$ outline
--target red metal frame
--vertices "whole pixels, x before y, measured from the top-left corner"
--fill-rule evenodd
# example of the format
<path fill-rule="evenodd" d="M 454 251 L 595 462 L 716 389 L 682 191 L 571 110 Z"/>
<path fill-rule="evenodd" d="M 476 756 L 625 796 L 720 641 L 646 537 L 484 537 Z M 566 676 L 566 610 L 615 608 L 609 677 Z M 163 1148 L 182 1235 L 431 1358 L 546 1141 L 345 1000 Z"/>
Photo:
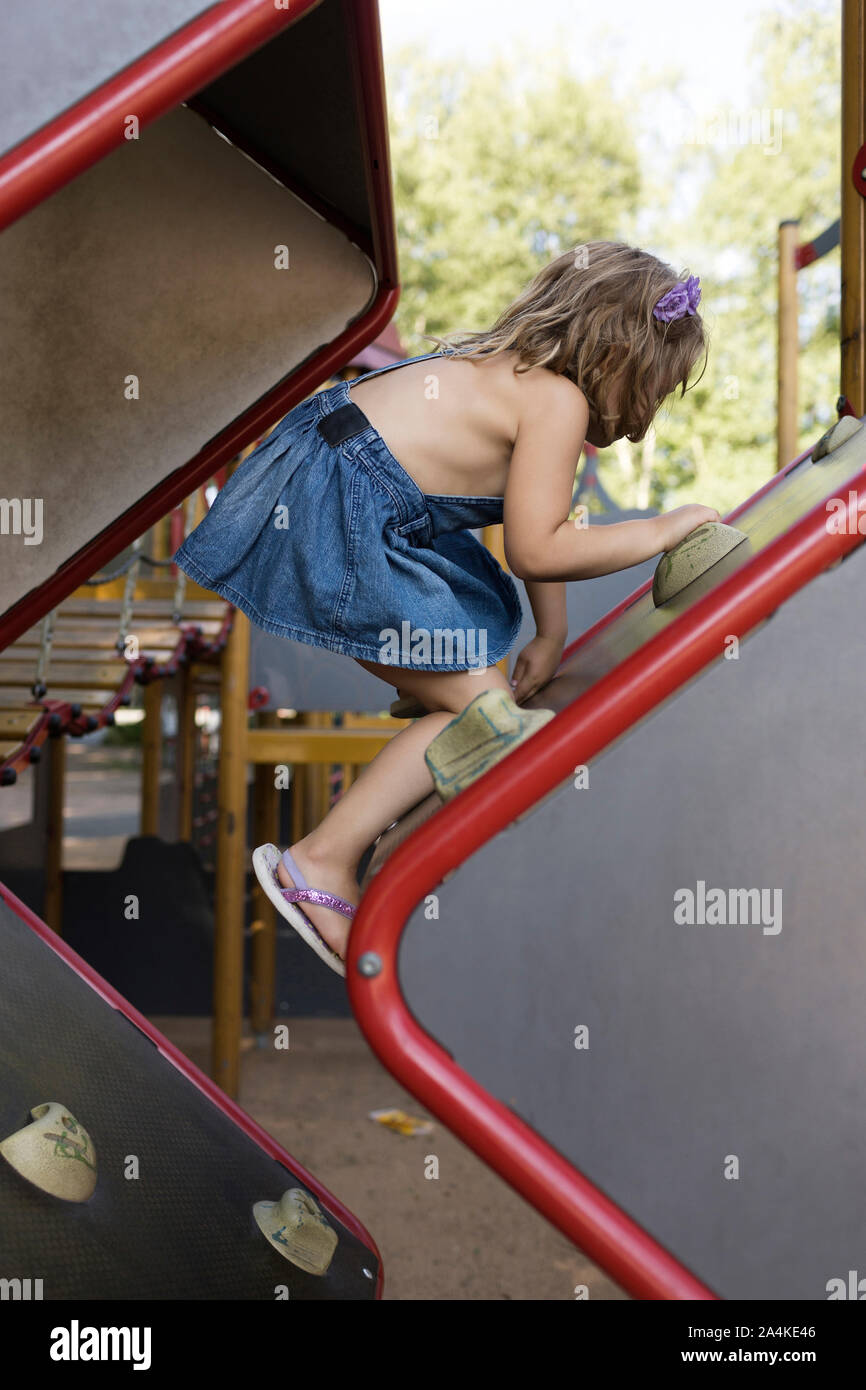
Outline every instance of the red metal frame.
<path fill-rule="evenodd" d="M 0 160 L 0 230 L 124 142 L 124 118 L 134 111 L 143 127 L 167 112 L 297 20 L 320 0 L 295 0 L 288 9 L 279 8 L 270 0 L 222 0 L 115 76 L 9 151 Z"/>
<path fill-rule="evenodd" d="M 0 616 L 0 652 L 109 560 L 181 502 L 195 488 L 232 459 L 375 338 L 392 319 L 400 296 L 387 129 L 386 98 L 376 0 L 343 0 L 356 86 L 355 99 L 363 116 L 361 123 L 366 178 L 373 207 L 373 247 L 379 287 L 372 305 L 336 339 L 311 357 L 210 441 L 190 462 L 175 470 L 58 569 L 52 577 Z M 249 31 L 254 11 L 262 24 L 261 9 L 273 13 L 272 0 L 267 4 L 233 1 L 207 12 L 213 26 L 216 11 L 223 20 L 245 18 L 248 48 L 222 63 L 221 71 L 256 46 Z M 70 164 L 68 179 L 100 155 Z M 163 49 L 157 49 L 140 63 L 154 62 Z M 195 85 L 215 74 L 196 72 Z M 175 100 L 178 88 L 175 82 L 169 89 Z M 168 107 L 160 106 L 151 119 Z"/>
<path fill-rule="evenodd" d="M 381 1255 L 370 1234 L 357 1218 L 308 1171 L 276 1143 L 274 1139 L 232 1100 L 102 977 L 96 972 L 7 887 L 0 882 L 0 896 L 55 954 L 59 956 L 110 1005 L 121 1012 L 152 1041 L 167 1060 L 236 1123 L 270 1157 L 284 1165 L 305 1184 L 323 1207 L 374 1254 L 378 1263 L 376 1297 L 381 1299 L 384 1277 Z"/>
<path fill-rule="evenodd" d="M 863 541 L 861 534 L 828 534 L 826 505 L 822 501 L 784 535 L 772 542 L 610 672 L 505 759 L 444 806 L 397 848 L 363 894 L 353 926 L 347 958 L 347 985 L 354 1013 L 371 1047 L 395 1077 L 507 1181 L 634 1296 L 652 1299 L 709 1299 L 717 1296 L 507 1107 L 480 1087 L 413 1018 L 399 984 L 397 958 L 403 931 L 414 908 L 453 869 L 552 790 L 721 654 L 731 631 L 744 636 L 791 595 Z M 866 505 L 866 469 L 858 471 L 839 492 L 846 499 L 853 490 Z M 359 972 L 359 960 L 368 952 L 380 958 L 380 972 L 370 978 Z"/>

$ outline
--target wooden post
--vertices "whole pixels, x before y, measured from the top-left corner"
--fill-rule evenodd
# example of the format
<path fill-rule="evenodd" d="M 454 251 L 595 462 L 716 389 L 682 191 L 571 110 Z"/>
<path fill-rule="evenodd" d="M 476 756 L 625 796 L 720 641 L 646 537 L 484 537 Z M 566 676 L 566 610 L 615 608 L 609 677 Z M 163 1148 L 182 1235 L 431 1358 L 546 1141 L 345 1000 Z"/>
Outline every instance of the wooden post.
<path fill-rule="evenodd" d="M 247 859 L 246 847 L 247 773 L 247 709 L 249 678 L 249 627 L 247 618 L 236 609 L 222 664 L 220 737 L 219 746 L 217 849 L 215 887 L 214 1016 L 212 1043 L 212 1077 L 232 1099 L 237 1097 L 242 1023 L 244 914 Z"/>
<path fill-rule="evenodd" d="M 296 763 L 291 766 L 290 781 L 292 798 L 291 807 L 291 838 L 293 845 L 306 835 L 307 774 L 308 770 L 304 765 Z"/>
<path fill-rule="evenodd" d="M 304 806 L 301 836 L 308 834 L 320 823 L 324 815 L 322 808 L 328 799 L 322 794 L 326 784 L 326 767 L 320 762 L 304 764 L 304 775 L 301 783 L 304 793 Z M 320 711 L 306 711 L 299 716 L 306 728 L 321 729 L 326 716 Z"/>
<path fill-rule="evenodd" d="M 189 843 L 192 838 L 192 829 L 197 742 L 196 709 L 196 686 L 191 667 L 189 663 L 181 669 L 180 694 L 178 717 L 178 840 Z"/>
<path fill-rule="evenodd" d="M 779 223 L 778 234 L 777 413 L 777 472 L 786 466 L 797 455 L 798 425 L 798 303 L 796 253 L 799 236 L 799 222 L 795 218 Z"/>
<path fill-rule="evenodd" d="M 330 765 L 322 763 L 315 766 L 313 770 L 313 779 L 315 790 L 311 818 L 310 831 L 320 824 L 329 811 L 330 789 Z M 326 711 L 316 711 L 313 717 L 314 727 L 321 728 L 328 728 L 333 727 L 333 717 L 331 713 Z"/>
<path fill-rule="evenodd" d="M 62 861 L 65 782 L 66 738 L 58 737 L 49 740 L 46 746 L 48 753 L 48 802 L 45 851 L 43 914 L 46 924 L 57 933 L 61 934 L 62 922 Z"/>
<path fill-rule="evenodd" d="M 864 0 L 842 0 L 842 171 L 840 235 L 841 245 L 841 392 L 849 401 L 858 417 L 866 413 L 866 279 L 863 272 L 866 255 L 866 204 L 862 195 L 866 188 L 866 159 L 854 161 L 866 141 L 866 61 L 864 27 Z"/>
<path fill-rule="evenodd" d="M 276 976 L 276 911 L 257 881 L 253 886 L 253 910 L 251 950 L 250 1009 L 251 1027 L 261 1041 L 270 1028 L 273 1020 Z M 255 844 L 278 843 L 280 794 L 276 785 L 275 770 L 273 764 L 262 764 L 255 767 L 254 782 L 253 823 Z M 277 728 L 280 721 L 275 713 L 269 712 L 260 716 L 260 725 Z"/>
<path fill-rule="evenodd" d="M 145 835 L 157 835 L 159 831 L 159 801 L 162 739 L 161 720 L 162 682 L 156 679 L 144 686 L 144 718 L 142 739 L 141 792 L 141 815 L 140 834 Z"/>
<path fill-rule="evenodd" d="M 152 528 L 152 558 L 156 560 L 166 560 L 169 554 L 168 543 L 168 530 L 171 520 L 167 517 L 159 519 Z"/>
<path fill-rule="evenodd" d="M 504 526 L 500 523 L 484 527 L 482 531 L 482 539 L 486 547 L 506 572 L 509 572 L 505 557 L 504 544 Z M 497 663 L 497 667 L 507 679 L 508 673 L 508 658 L 506 657 Z"/>

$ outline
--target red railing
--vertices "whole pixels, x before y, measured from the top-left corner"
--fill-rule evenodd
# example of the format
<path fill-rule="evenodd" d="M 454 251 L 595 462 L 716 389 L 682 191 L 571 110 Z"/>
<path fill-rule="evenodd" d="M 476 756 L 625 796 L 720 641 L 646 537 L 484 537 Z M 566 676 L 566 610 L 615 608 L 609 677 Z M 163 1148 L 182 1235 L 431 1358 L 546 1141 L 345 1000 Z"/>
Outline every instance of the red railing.
<path fill-rule="evenodd" d="M 365 890 L 354 922 L 347 959 L 347 984 L 353 1009 L 368 1042 L 392 1074 L 486 1162 L 634 1296 L 651 1299 L 708 1299 L 716 1296 L 536 1132 L 473 1080 L 415 1020 L 401 990 L 396 962 L 402 936 L 414 907 L 449 873 L 633 725 L 720 655 L 731 632 L 744 636 L 800 588 L 864 540 L 860 533 L 830 534 L 823 500 L 788 532 L 765 547 L 599 681 L 505 759 L 444 806 L 400 845 Z M 866 507 L 866 470 L 859 470 L 839 493 L 855 492 Z M 363 956 L 375 973 L 362 973 L 359 966 Z"/>

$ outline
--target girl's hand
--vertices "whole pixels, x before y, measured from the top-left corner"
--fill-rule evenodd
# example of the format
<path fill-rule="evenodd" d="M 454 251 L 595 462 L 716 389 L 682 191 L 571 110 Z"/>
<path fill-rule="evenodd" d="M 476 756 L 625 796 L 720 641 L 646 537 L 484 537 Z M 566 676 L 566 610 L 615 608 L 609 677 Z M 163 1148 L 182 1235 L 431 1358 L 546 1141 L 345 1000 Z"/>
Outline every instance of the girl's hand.
<path fill-rule="evenodd" d="M 700 526 L 708 522 L 720 522 L 721 518 L 718 510 L 697 504 L 689 504 L 662 514 L 658 519 L 661 526 L 662 550 L 668 552 L 689 534 Z"/>
<path fill-rule="evenodd" d="M 533 695 L 553 677 L 560 663 L 564 642 L 554 638 L 538 635 L 518 654 L 511 680 L 512 694 L 515 702 L 519 704 Z"/>

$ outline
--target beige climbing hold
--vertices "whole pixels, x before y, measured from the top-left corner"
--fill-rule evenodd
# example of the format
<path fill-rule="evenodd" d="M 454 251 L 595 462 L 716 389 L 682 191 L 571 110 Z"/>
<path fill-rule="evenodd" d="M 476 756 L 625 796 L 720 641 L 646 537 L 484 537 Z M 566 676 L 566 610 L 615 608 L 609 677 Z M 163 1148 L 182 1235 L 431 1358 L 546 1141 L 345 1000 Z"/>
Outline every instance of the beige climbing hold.
<path fill-rule="evenodd" d="M 284 1258 L 310 1274 L 323 1275 L 327 1272 L 338 1243 L 338 1235 L 325 1219 L 319 1206 L 309 1194 L 299 1187 L 286 1190 L 279 1202 L 260 1201 L 253 1206 L 253 1214 L 260 1229 L 272 1245 Z"/>
<path fill-rule="evenodd" d="M 655 573 L 653 585 L 653 598 L 656 608 L 680 592 L 699 576 L 707 571 L 723 557 L 747 539 L 745 533 L 722 523 L 707 522 L 695 529 L 659 560 Z"/>
<path fill-rule="evenodd" d="M 425 753 L 425 759 L 433 777 L 436 789 L 442 801 L 452 798 L 552 719 L 556 711 L 550 710 L 526 710 L 519 707 L 508 693 L 502 690 L 489 690 L 481 693 L 433 739 Z"/>
<path fill-rule="evenodd" d="M 811 453 L 811 461 L 816 462 L 838 449 L 843 444 L 862 428 L 862 422 L 852 415 L 843 415 L 819 440 Z"/>
<path fill-rule="evenodd" d="M 30 1111 L 32 1122 L 0 1143 L 0 1153 L 19 1174 L 45 1192 L 67 1201 L 84 1202 L 93 1194 L 97 1179 L 97 1164 L 95 1151 L 89 1135 L 61 1103 L 54 1101 L 36 1106 Z"/>

